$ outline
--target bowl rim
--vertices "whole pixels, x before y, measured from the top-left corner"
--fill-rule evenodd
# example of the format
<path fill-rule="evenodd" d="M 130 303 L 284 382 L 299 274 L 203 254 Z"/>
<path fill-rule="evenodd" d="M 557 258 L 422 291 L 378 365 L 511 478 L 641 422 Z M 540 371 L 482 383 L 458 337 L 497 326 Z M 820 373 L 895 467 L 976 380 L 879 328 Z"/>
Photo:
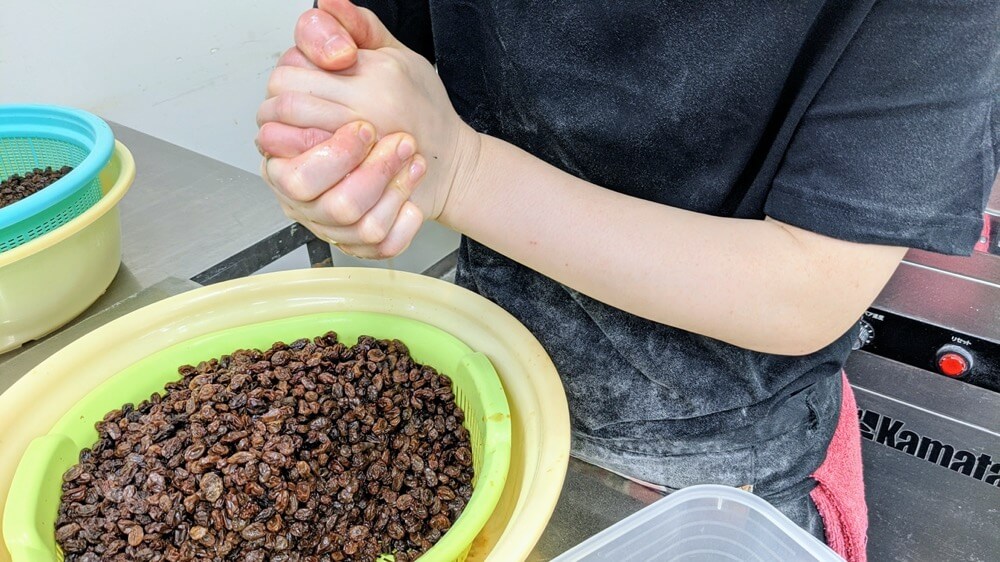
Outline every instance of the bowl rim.
<path fill-rule="evenodd" d="M 65 178 L 46 189 L 0 209 L 0 229 L 11 227 L 67 199 L 98 175 L 107 164 L 114 151 L 114 136 L 108 124 L 96 115 L 80 109 L 55 105 L 31 104 L 0 105 L 0 138 L 39 138 L 62 142 L 87 150 L 86 156 Z"/>
<path fill-rule="evenodd" d="M 422 275 L 374 268 L 334 267 L 277 272 L 238 279 L 201 288 L 158 301 L 112 321 L 88 333 L 39 364 L 0 395 L 0 429 L 7 437 L 0 441 L 0 458 L 19 459 L 28 443 L 55 422 L 60 404 L 69 404 L 101 381 L 88 372 L 63 380 L 63 373 L 77 372 L 82 362 L 88 371 L 113 369 L 136 354 L 146 355 L 175 342 L 179 332 L 200 333 L 237 322 L 257 321 L 294 315 L 296 311 L 353 310 L 378 311 L 419 319 L 452 333 L 490 358 L 502 380 L 513 414 L 523 420 L 512 428 L 514 441 L 508 486 L 517 486 L 502 496 L 501 505 L 486 526 L 493 534 L 480 534 L 472 550 L 489 562 L 504 562 L 526 558 L 546 527 L 560 496 L 569 462 L 570 432 L 568 401 L 555 365 L 533 334 L 511 314 L 484 297 L 456 285 Z M 135 343 L 124 353 L 102 354 L 122 334 L 130 334 Z M 0 499 L 5 500 L 13 474 L 9 463 L 0 464 Z M 5 549 L 0 547 L 0 562 L 10 560 Z M 29 416 L 37 423 L 25 425 L 19 422 Z"/>
<path fill-rule="evenodd" d="M 113 184 L 97 203 L 67 223 L 39 237 L 4 252 L 0 252 L 0 268 L 42 251 L 63 241 L 79 232 L 103 216 L 117 205 L 132 185 L 136 172 L 134 158 L 125 145 L 116 140 L 111 158 L 101 172 L 113 171 L 116 165 L 118 169 Z"/>

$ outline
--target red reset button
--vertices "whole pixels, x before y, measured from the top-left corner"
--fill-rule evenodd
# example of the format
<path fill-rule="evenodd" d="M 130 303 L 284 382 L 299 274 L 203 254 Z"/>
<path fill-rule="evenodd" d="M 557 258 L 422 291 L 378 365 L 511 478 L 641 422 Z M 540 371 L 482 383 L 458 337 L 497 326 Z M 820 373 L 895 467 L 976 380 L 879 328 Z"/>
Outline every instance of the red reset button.
<path fill-rule="evenodd" d="M 959 377 L 965 374 L 971 369 L 973 361 L 971 356 L 968 351 L 963 348 L 952 345 L 947 345 L 939 349 L 937 356 L 937 366 L 939 371 L 943 374 L 950 377 Z"/>

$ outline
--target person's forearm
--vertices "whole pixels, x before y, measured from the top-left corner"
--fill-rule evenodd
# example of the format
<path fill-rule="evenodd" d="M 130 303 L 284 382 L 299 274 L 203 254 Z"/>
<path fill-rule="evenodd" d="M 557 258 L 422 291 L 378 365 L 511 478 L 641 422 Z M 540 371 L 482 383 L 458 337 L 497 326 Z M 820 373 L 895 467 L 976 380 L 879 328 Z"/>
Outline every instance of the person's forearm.
<path fill-rule="evenodd" d="M 440 219 L 446 225 L 586 295 L 639 316 L 755 350 L 783 354 L 805 354 L 828 344 L 854 323 L 891 274 L 904 249 L 866 246 L 859 259 L 856 244 L 837 241 L 771 221 L 712 217 L 622 195 L 575 178 L 502 141 L 482 135 L 477 164 Z"/>

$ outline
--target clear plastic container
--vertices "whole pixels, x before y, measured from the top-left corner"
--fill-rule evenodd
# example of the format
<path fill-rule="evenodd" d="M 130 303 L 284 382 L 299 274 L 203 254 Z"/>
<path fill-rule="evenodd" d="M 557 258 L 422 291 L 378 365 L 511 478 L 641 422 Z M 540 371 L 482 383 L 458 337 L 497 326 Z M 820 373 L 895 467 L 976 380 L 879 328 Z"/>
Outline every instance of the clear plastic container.
<path fill-rule="evenodd" d="M 553 562 L 598 561 L 626 562 L 631 561 L 681 561 L 686 562 L 709 561 L 771 562 L 805 561 L 842 562 L 842 558 L 827 546 L 799 527 L 763 499 L 738 489 L 720 485 L 697 485 L 675 492 L 596 535 L 553 560 Z"/>

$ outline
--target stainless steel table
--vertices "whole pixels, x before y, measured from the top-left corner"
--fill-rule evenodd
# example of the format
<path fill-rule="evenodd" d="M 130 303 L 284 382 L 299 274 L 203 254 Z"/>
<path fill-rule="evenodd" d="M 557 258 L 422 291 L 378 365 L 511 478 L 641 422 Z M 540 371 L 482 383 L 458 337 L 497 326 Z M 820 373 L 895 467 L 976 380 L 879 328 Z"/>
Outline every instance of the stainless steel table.
<path fill-rule="evenodd" d="M 42 360 L 81 335 L 129 311 L 198 286 L 252 273 L 296 248 L 307 245 L 313 265 L 330 265 L 330 248 L 285 218 L 257 176 L 125 127 L 114 126 L 116 134 L 134 153 L 138 168 L 136 182 L 121 204 L 124 242 L 122 268 L 107 293 L 77 320 L 49 337 L 0 357 L 0 393 Z M 972 528 L 961 529 L 962 517 L 940 514 L 936 522 L 944 534 L 952 534 L 951 542 L 931 536 L 912 537 L 904 531 L 923 516 L 914 506 L 920 494 L 898 475 L 905 474 L 912 459 L 884 451 L 885 447 L 865 442 L 866 470 L 870 482 L 869 503 L 873 518 L 870 546 L 871 560 L 943 559 L 968 552 L 960 537 Z M 659 494 L 600 469 L 572 459 L 559 502 L 548 527 L 528 560 L 546 561 L 660 498 Z M 884 395 L 887 390 L 876 385 L 898 369 L 892 362 L 862 353 L 851 359 L 855 367 L 872 373 L 864 387 L 858 397 L 864 407 L 888 411 L 871 397 L 880 396 L 895 404 L 901 401 Z M 453 277 L 454 258 L 452 254 L 424 273 L 449 280 Z M 977 550 L 987 552 L 995 542 L 985 521 L 974 532 Z M 979 394 L 977 406 L 997 413 L 997 399 Z M 996 435 L 988 429 L 975 436 L 989 446 Z M 996 489 L 986 485 L 980 494 L 989 503 Z M 933 393 L 952 393 L 956 387 L 945 384 Z M 920 383 L 921 373 L 910 372 L 906 381 Z M 950 491 L 949 473 L 937 481 Z M 993 418 L 984 427 L 995 430 L 997 423 Z"/>

